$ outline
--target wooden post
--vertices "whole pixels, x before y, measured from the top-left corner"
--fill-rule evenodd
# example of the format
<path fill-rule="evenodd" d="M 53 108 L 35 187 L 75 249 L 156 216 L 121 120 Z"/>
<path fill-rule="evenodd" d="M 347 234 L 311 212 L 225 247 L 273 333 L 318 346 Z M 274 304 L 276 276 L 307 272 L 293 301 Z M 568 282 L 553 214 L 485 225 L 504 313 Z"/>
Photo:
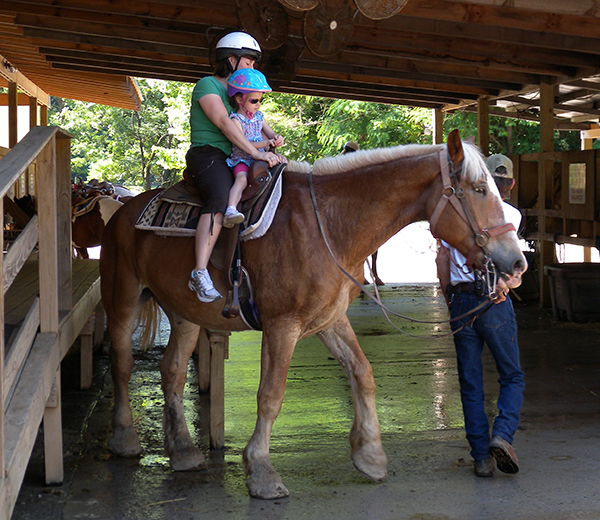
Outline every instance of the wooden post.
<path fill-rule="evenodd" d="M 8 80 L 8 97 L 9 125 L 8 132 L 9 130 L 9 142 L 8 144 L 9 148 L 13 148 L 18 142 L 18 96 L 17 83 Z"/>
<path fill-rule="evenodd" d="M 40 110 L 40 126 L 48 126 L 48 106 L 44 105 L 41 105 Z"/>
<path fill-rule="evenodd" d="M 489 154 L 489 99 L 484 96 L 480 96 L 477 101 L 477 114 L 478 136 L 478 145 L 483 155 L 487 157 Z"/>
<path fill-rule="evenodd" d="M 581 144 L 581 150 L 589 150 L 593 149 L 594 138 L 584 137 L 582 131 Z M 591 247 L 583 247 L 583 261 L 586 263 L 590 263 L 592 260 L 592 251 Z"/>
<path fill-rule="evenodd" d="M 44 411 L 44 445 L 45 469 L 46 483 L 49 485 L 58 485 L 62 484 L 64 476 L 63 465 L 62 442 L 62 425 L 61 402 L 60 375 L 60 364 L 55 375 L 53 386 Z"/>
<path fill-rule="evenodd" d="M 205 393 L 210 389 L 211 354 L 211 350 L 208 333 L 206 329 L 202 327 L 199 334 L 196 350 L 198 357 L 198 375 L 199 391 Z"/>
<path fill-rule="evenodd" d="M 29 97 L 29 126 L 30 130 L 35 127 L 38 123 L 38 107 L 37 98 L 33 97 Z"/>
<path fill-rule="evenodd" d="M 224 447 L 224 361 L 228 356 L 228 349 L 229 333 L 223 333 L 209 332 L 211 360 L 210 401 L 210 445 L 212 450 L 222 450 Z"/>
<path fill-rule="evenodd" d="M 55 139 L 56 157 L 56 179 L 57 241 L 58 278 L 59 290 L 59 310 L 61 318 L 72 309 L 72 255 L 71 220 L 72 202 L 71 193 L 72 189 L 71 180 L 70 151 L 70 137 L 64 134 L 58 133 Z"/>
<path fill-rule="evenodd" d="M 72 307 L 72 285 L 70 216 L 70 138 L 62 133 L 57 135 L 45 147 L 39 155 L 37 161 L 37 183 L 45 188 L 38 193 L 39 236 L 40 332 L 58 333 L 60 319 Z M 53 441 L 45 444 L 46 477 L 49 484 L 62 482 L 64 472 L 62 453 L 62 427 L 60 419 L 60 372 L 58 372 L 56 385 L 58 389 L 44 412 L 44 433 Z"/>
<path fill-rule="evenodd" d="M 443 144 L 443 112 L 439 109 L 433 109 L 433 144 Z"/>
<path fill-rule="evenodd" d="M 544 266 L 555 262 L 555 252 L 554 243 L 544 240 L 546 232 L 546 210 L 551 208 L 547 191 L 552 184 L 553 161 L 544 159 L 544 153 L 554 152 L 554 87 L 550 82 L 549 78 L 543 78 L 540 84 L 540 159 L 538 167 L 538 203 L 539 207 L 538 226 L 539 237 L 538 248 L 540 255 L 538 269 L 540 296 L 540 306 L 547 307 L 551 305 L 549 282 L 544 273 Z"/>

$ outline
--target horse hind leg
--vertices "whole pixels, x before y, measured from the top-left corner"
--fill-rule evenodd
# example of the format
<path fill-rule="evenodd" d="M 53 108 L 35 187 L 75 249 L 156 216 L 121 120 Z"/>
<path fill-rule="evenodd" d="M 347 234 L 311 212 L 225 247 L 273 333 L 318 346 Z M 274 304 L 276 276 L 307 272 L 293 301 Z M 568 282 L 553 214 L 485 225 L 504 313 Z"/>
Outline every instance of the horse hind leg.
<path fill-rule="evenodd" d="M 114 388 L 114 402 L 112 422 L 113 434 L 108 443 L 109 450 L 116 455 L 124 457 L 134 457 L 140 455 L 142 451 L 138 436 L 133 426 L 133 417 L 130 405 L 129 384 L 134 363 L 131 347 L 131 339 L 135 324 L 137 305 L 127 312 L 120 308 L 118 312 L 105 302 L 110 343 L 110 351 L 111 371 Z M 102 301 L 109 302 L 109 298 Z"/>
<path fill-rule="evenodd" d="M 380 429 L 375 404 L 375 384 L 371 367 L 361 348 L 346 315 L 331 328 L 317 334 L 320 339 L 345 370 L 351 383 L 355 415 L 350 437 L 353 463 L 358 470 L 367 477 L 378 482 L 384 481 L 387 477 L 387 458 L 383 450 L 381 443 Z"/>
<path fill-rule="evenodd" d="M 185 420 L 183 404 L 183 395 L 187 374 L 188 362 L 197 343 L 200 327 L 175 315 L 167 313 L 171 324 L 171 334 L 160 367 L 164 401 L 163 424 L 165 450 L 170 460 L 170 466 L 175 471 L 186 471 L 204 469 L 206 465 L 204 457 L 200 450 L 194 443 L 191 437 Z"/>

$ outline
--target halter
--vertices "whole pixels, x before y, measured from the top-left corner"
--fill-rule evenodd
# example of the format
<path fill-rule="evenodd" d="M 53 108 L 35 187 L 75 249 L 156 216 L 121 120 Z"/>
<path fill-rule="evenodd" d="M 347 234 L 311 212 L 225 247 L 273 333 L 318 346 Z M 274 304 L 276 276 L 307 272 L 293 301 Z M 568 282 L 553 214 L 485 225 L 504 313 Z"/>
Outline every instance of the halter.
<path fill-rule="evenodd" d="M 487 257 L 491 257 L 490 256 L 487 246 L 491 238 L 498 236 L 511 231 L 516 231 L 513 224 L 508 223 L 489 229 L 481 228 L 477 223 L 465 199 L 465 194 L 463 189 L 458 182 L 459 174 L 462 173 L 462 164 L 458 167 L 454 166 L 449 158 L 445 161 L 444 150 L 439 151 L 440 170 L 442 179 L 443 187 L 442 195 L 430 219 L 430 228 L 433 235 L 437 238 L 435 231 L 440 218 L 447 204 L 450 203 L 462 218 L 471 228 L 475 235 L 475 242 L 466 257 L 466 265 L 471 270 L 476 255 L 481 248 Z M 452 172 L 449 171 L 449 164 L 452 164 Z M 455 182 L 458 186 L 457 188 L 453 187 Z"/>

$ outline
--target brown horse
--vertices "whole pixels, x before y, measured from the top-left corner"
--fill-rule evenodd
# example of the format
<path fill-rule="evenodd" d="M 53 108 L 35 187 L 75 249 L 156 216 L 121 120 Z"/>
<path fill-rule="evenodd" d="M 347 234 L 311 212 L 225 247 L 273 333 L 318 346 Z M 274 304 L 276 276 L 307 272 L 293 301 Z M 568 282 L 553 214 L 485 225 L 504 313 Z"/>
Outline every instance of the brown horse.
<path fill-rule="evenodd" d="M 86 259 L 90 257 L 86 248 L 100 246 L 102 237 L 106 224 L 112 216 L 123 204 L 110 196 L 97 196 L 81 200 L 72 206 L 73 215 L 72 222 L 72 243 L 78 257 Z M 85 207 L 86 202 L 90 207 Z"/>
<path fill-rule="evenodd" d="M 452 205 L 438 202 L 452 199 L 454 188 L 463 195 L 471 217 L 490 239 L 488 243 L 478 239 L 501 272 L 518 277 L 527 267 L 513 228 L 507 231 L 500 196 L 477 148 L 461 141 L 456 130 L 450 134 L 447 145 L 415 145 L 368 151 L 317 161 L 311 174 L 309 164 L 291 163 L 284 172 L 282 197 L 271 227 L 263 237 L 243 243 L 241 257 L 252 283 L 263 326 L 261 366 L 256 427 L 243 455 L 250 495 L 261 498 L 287 497 L 288 492 L 270 461 L 269 445 L 272 426 L 281 408 L 289 364 L 297 341 L 315 333 L 348 373 L 354 401 L 355 417 L 350 436 L 352 459 L 359 472 L 376 481 L 385 480 L 387 460 L 381 444 L 380 431 L 375 405 L 375 385 L 371 368 L 361 349 L 345 312 L 360 289 L 340 270 L 333 258 L 354 278 L 362 281 L 364 260 L 405 225 L 437 215 L 432 226 L 436 234 L 473 259 L 475 266 L 482 266 L 485 253 L 475 245 L 476 234 Z M 193 443 L 185 422 L 182 399 L 188 361 L 197 341 L 199 326 L 222 331 L 240 331 L 248 328 L 240 318 L 226 319 L 220 314 L 224 303 L 201 304 L 186 285 L 194 263 L 194 242 L 193 238 L 163 237 L 133 228 L 139 214 L 157 191 L 141 194 L 116 213 L 104 232 L 100 264 L 103 303 L 107 313 L 115 400 L 110 451 L 121 456 L 136 456 L 142 452 L 133 424 L 127 388 L 133 365 L 131 338 L 137 313 L 150 296 L 162 306 L 171 323 L 171 335 L 160 366 L 164 396 L 164 422 L 165 448 L 174 470 L 189 470 L 204 467 L 204 456 Z M 450 165 L 454 187 L 443 188 L 440 172 Z M 210 267 L 218 291 L 225 291 L 224 274 Z"/>

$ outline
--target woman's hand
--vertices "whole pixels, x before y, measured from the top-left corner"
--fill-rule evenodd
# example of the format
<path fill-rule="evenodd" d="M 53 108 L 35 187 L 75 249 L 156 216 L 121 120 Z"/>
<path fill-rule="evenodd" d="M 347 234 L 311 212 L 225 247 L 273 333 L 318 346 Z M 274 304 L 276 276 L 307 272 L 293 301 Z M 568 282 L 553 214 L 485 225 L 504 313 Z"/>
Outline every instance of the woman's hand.
<path fill-rule="evenodd" d="M 273 152 L 258 152 L 252 157 L 256 160 L 266 161 L 269 165 L 271 167 L 281 162 L 280 158 L 283 157 Z"/>

